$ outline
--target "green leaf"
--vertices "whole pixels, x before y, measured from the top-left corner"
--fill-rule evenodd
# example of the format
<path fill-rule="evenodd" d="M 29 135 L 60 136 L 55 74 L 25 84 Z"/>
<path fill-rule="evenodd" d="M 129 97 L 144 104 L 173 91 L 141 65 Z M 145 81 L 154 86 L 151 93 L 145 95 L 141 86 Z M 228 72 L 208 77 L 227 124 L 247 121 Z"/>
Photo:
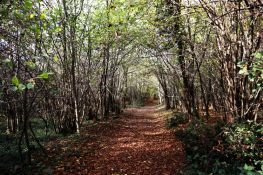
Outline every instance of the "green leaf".
<path fill-rule="evenodd" d="M 36 68 L 36 64 L 35 63 L 31 61 L 28 61 L 24 63 L 29 67 L 29 68 L 34 69 Z"/>
<path fill-rule="evenodd" d="M 26 88 L 29 89 L 33 89 L 34 88 L 34 84 L 32 83 L 27 83 Z"/>
<path fill-rule="evenodd" d="M 53 60 L 56 62 L 58 62 L 59 58 L 58 60 L 58 56 L 54 56 Z"/>
<path fill-rule="evenodd" d="M 263 51 L 259 51 L 261 52 L 257 52 L 252 55 L 256 57 L 255 58 L 259 59 L 262 58 L 263 58 Z"/>
<path fill-rule="evenodd" d="M 58 33 L 62 31 L 62 28 L 60 27 L 56 27 L 54 31 L 56 33 Z"/>
<path fill-rule="evenodd" d="M 38 78 L 43 79 L 48 79 L 50 74 L 51 76 L 53 73 L 48 72 L 45 72 L 41 73 L 39 76 L 38 74 Z"/>
<path fill-rule="evenodd" d="M 19 89 L 15 86 L 13 86 L 12 85 L 11 90 L 15 92 L 16 91 Z"/>
<path fill-rule="evenodd" d="M 45 13 L 41 13 L 40 18 L 42 20 L 46 19 L 46 14 Z"/>
<path fill-rule="evenodd" d="M 263 67 L 255 66 L 254 65 L 253 70 L 254 72 L 258 71 L 263 72 Z"/>
<path fill-rule="evenodd" d="M 7 64 L 11 62 L 11 60 L 10 59 L 6 59 L 2 61 L 4 62 L 3 63 Z"/>
<path fill-rule="evenodd" d="M 33 5 L 33 4 L 31 0 L 25 0 L 24 3 L 25 7 L 28 9 L 32 9 Z"/>
<path fill-rule="evenodd" d="M 34 14 L 30 14 L 29 17 L 31 19 L 33 19 L 35 15 Z"/>
<path fill-rule="evenodd" d="M 243 168 L 244 168 L 244 170 L 250 171 L 254 170 L 254 167 L 249 165 L 245 164 Z"/>
<path fill-rule="evenodd" d="M 23 14 L 19 11 L 17 9 L 14 13 L 15 17 L 19 19 L 22 19 L 23 18 Z"/>
<path fill-rule="evenodd" d="M 12 84 L 17 87 L 19 86 L 20 82 L 16 75 L 14 76 L 13 76 L 12 80 Z"/>
<path fill-rule="evenodd" d="M 26 89 L 26 86 L 23 84 L 19 84 L 18 89 L 18 90 L 22 91 Z"/>
<path fill-rule="evenodd" d="M 43 79 L 48 79 L 49 76 L 47 72 L 44 72 L 37 77 Z"/>
<path fill-rule="evenodd" d="M 4 62 L 3 63 L 7 65 L 8 65 L 8 67 L 12 68 L 13 66 L 13 64 L 11 60 L 10 59 L 6 59 L 2 61 Z"/>
<path fill-rule="evenodd" d="M 1 9 L 0 12 L 0 16 L 5 17 L 7 17 L 8 13 L 8 10 L 6 9 Z"/>

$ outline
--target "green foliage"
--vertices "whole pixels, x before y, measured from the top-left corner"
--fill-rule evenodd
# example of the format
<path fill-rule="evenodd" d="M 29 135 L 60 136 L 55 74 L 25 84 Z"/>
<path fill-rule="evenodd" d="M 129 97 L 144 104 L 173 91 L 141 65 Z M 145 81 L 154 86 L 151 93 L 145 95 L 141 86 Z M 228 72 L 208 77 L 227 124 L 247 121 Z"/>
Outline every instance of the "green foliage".
<path fill-rule="evenodd" d="M 13 76 L 12 80 L 12 84 L 17 87 L 19 86 L 20 82 L 16 75 L 14 76 Z"/>
<path fill-rule="evenodd" d="M 185 131 L 178 131 L 177 134 L 181 139 L 184 143 L 186 148 L 187 158 L 189 162 L 189 166 L 186 171 L 186 174 L 215 174 L 222 175 L 226 174 L 241 175 L 258 175 L 262 174 L 263 163 L 262 158 L 262 153 L 260 145 L 262 144 L 263 129 L 262 125 L 258 125 L 253 123 L 236 123 L 230 124 L 220 129 L 213 129 L 217 126 L 212 127 L 204 123 L 199 121 L 191 123 Z"/>
<path fill-rule="evenodd" d="M 36 64 L 32 61 L 28 61 L 24 63 L 31 69 L 34 70 L 36 68 Z"/>
<path fill-rule="evenodd" d="M 187 114 L 180 112 L 174 112 L 171 117 L 168 118 L 167 123 L 168 127 L 176 127 L 180 124 L 186 124 L 189 120 L 188 116 L 187 115 Z"/>
<path fill-rule="evenodd" d="M 29 89 L 33 89 L 34 88 L 34 84 L 32 83 L 27 83 L 26 88 Z"/>
<path fill-rule="evenodd" d="M 255 166 L 253 165 L 249 165 L 245 164 L 243 167 L 239 167 L 239 168 L 241 171 L 240 175 L 262 175 L 263 173 L 263 161 L 257 161 L 260 163 L 256 163 L 256 165 L 260 164 L 261 166 L 261 170 L 255 171 Z"/>
<path fill-rule="evenodd" d="M 133 107 L 141 107 L 145 106 L 145 103 L 143 99 L 141 98 L 139 98 L 133 101 L 132 102 L 130 106 Z"/>
<path fill-rule="evenodd" d="M 18 87 L 19 92 L 20 91 L 24 91 L 26 88 L 27 87 L 23 84 L 19 84 Z"/>
<path fill-rule="evenodd" d="M 222 136 L 225 142 L 225 148 L 224 154 L 227 155 L 234 157 L 240 161 L 240 163 L 245 164 L 242 170 L 246 174 L 257 174 L 261 171 L 262 173 L 262 168 L 263 164 L 262 159 L 263 154 L 262 153 L 262 147 L 261 149 L 263 134 L 263 127 L 261 124 L 257 124 L 244 122 L 242 123 L 235 123 L 229 126 L 224 128 L 223 136 Z"/>
<path fill-rule="evenodd" d="M 213 147 L 216 143 L 216 139 L 215 138 L 218 133 L 215 132 L 211 126 L 201 121 L 197 120 L 192 122 L 191 122 L 185 130 L 178 130 L 176 134 L 183 142 L 184 144 L 188 162 L 189 163 L 185 173 L 186 174 L 192 175 L 197 174 L 202 175 L 207 174 L 206 170 L 210 163 L 211 163 L 209 155 L 210 149 L 211 151 Z M 219 166 L 218 160 L 214 160 L 213 164 L 215 164 L 214 167 L 212 174 L 216 171 L 223 171 L 218 168 Z"/>
<path fill-rule="evenodd" d="M 20 159 L 17 147 L 17 143 L 19 139 L 20 135 L 20 132 L 13 134 L 8 134 L 4 132 L 6 128 L 6 122 L 0 117 L 0 155 L 1 159 L 0 164 L 1 174 L 21 174 L 21 172 L 19 172 L 13 173 L 14 167 L 20 164 Z M 39 140 L 41 143 L 47 141 L 49 141 L 56 138 L 62 137 L 62 135 L 57 133 L 52 129 L 51 128 L 53 127 L 51 122 L 45 123 L 42 119 L 38 117 L 34 117 L 31 122 L 34 132 L 36 136 Z M 36 152 L 41 153 L 41 150 L 36 142 L 30 142 L 31 146 L 35 149 Z M 27 151 L 26 145 L 24 141 L 22 143 L 22 154 L 25 154 Z M 30 137 L 32 137 L 32 135 L 30 132 Z"/>
<path fill-rule="evenodd" d="M 48 76 L 54 74 L 50 72 L 44 72 L 40 74 L 40 76 L 39 74 L 37 78 L 43 79 L 46 80 L 50 77 Z"/>
<path fill-rule="evenodd" d="M 26 89 L 33 89 L 34 87 L 34 81 L 30 82 L 25 85 L 21 83 L 19 79 L 18 80 L 17 76 L 13 76 L 12 80 L 11 80 L 13 85 L 14 85 L 12 88 L 13 91 L 15 91 L 19 90 L 21 92 L 25 90 Z"/>
<path fill-rule="evenodd" d="M 9 68 L 12 68 L 13 66 L 13 64 L 11 60 L 10 59 L 6 59 L 2 61 L 4 62 L 3 63 L 7 65 L 8 65 Z"/>
<path fill-rule="evenodd" d="M 42 20 L 46 19 L 46 14 L 45 13 L 41 13 L 40 16 L 41 21 Z"/>
<path fill-rule="evenodd" d="M 245 123 L 235 123 L 230 126 L 224 128 L 223 137 L 225 139 L 226 143 L 228 146 L 228 151 L 229 151 L 237 157 L 240 157 L 245 158 L 248 160 L 252 159 L 259 158 L 260 154 L 259 155 L 260 151 L 258 145 L 257 146 L 260 137 L 261 138 L 263 133 L 262 132 L 262 126 L 260 125 Z"/>
<path fill-rule="evenodd" d="M 201 121 L 197 120 L 189 124 L 187 128 L 183 131 L 181 130 L 177 131 L 177 136 L 182 139 L 182 140 L 185 144 L 185 148 L 187 153 L 191 154 L 194 152 L 198 151 L 203 154 L 207 153 L 208 150 L 211 149 L 211 148 L 213 144 L 213 139 L 215 136 L 216 135 L 215 132 L 212 127 Z"/>
<path fill-rule="evenodd" d="M 237 66 L 240 68 L 239 74 L 244 75 L 248 75 L 249 80 L 252 82 L 256 82 L 257 84 L 257 88 L 262 88 L 263 70 L 263 66 L 262 68 L 263 62 L 263 51 L 260 51 L 253 54 L 254 58 L 252 63 L 250 65 L 246 62 L 239 62 Z"/>
<path fill-rule="evenodd" d="M 263 51 L 260 51 L 253 54 L 253 56 L 257 59 L 262 59 L 263 57 Z"/>
<path fill-rule="evenodd" d="M 25 0 L 24 3 L 25 8 L 28 9 L 32 9 L 33 5 L 33 4 L 32 0 Z"/>

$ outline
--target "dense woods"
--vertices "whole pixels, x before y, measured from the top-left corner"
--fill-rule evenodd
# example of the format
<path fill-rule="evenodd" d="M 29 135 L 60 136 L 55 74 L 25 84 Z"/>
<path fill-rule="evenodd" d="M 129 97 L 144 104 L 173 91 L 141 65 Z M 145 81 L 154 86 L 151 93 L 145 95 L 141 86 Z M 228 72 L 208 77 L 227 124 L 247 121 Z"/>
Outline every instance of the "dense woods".
<path fill-rule="evenodd" d="M 143 106 L 150 100 L 156 100 L 168 110 L 176 112 L 175 119 L 176 125 L 186 125 L 184 130 L 178 130 L 176 135 L 183 141 L 188 159 L 184 174 L 263 174 L 262 152 L 263 136 L 262 124 L 263 50 L 263 0 L 220 0 L 216 1 L 204 0 L 152 0 L 100 0 L 96 1 L 86 0 L 2 0 L 0 6 L 0 140 L 0 155 L 3 159 L 13 152 L 18 155 L 15 159 L 19 160 L 26 167 L 31 164 L 36 149 L 43 151 L 43 157 L 47 155 L 44 143 L 52 136 L 73 134 L 81 135 L 89 122 L 105 121 L 119 117 L 126 108 Z"/>

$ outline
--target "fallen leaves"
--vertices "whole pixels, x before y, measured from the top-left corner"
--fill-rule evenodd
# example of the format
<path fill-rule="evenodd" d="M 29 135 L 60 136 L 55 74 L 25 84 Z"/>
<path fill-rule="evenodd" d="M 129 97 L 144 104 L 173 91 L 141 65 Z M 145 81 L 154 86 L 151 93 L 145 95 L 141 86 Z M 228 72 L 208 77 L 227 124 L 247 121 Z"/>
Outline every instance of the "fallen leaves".
<path fill-rule="evenodd" d="M 146 108 L 135 109 L 135 108 L 126 110 L 122 116 L 109 122 L 98 123 L 97 125 L 86 126 L 79 139 L 74 140 L 74 138 L 60 140 L 56 140 L 57 144 L 50 143 L 48 148 L 49 158 L 43 162 L 46 166 L 46 174 L 49 174 L 52 169 L 53 174 L 88 174 L 92 175 L 109 174 L 113 175 L 138 174 L 160 175 L 163 174 L 175 174 L 183 169 L 185 160 L 185 156 L 181 142 L 174 137 L 174 133 L 167 130 L 164 123 L 165 119 L 159 116 L 157 110 L 153 107 L 144 107 Z"/>

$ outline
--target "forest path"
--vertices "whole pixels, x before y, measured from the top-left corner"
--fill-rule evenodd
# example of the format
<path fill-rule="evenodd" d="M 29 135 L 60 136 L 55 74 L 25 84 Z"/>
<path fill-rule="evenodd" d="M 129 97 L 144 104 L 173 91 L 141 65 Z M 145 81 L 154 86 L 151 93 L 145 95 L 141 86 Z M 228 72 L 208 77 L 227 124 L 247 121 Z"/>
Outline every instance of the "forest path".
<path fill-rule="evenodd" d="M 88 126 L 79 138 L 79 139 L 74 142 L 70 140 L 57 142 L 57 146 L 51 146 L 49 152 L 51 156 L 47 162 L 48 166 L 52 167 L 54 174 L 81 174 L 104 175 L 133 175 L 170 175 L 179 174 L 184 165 L 185 156 L 183 150 L 182 143 L 176 139 L 173 131 L 166 128 L 164 117 L 160 115 L 155 106 L 147 106 L 149 107 L 127 109 L 119 118 L 108 122 L 101 122 L 94 126 Z"/>

